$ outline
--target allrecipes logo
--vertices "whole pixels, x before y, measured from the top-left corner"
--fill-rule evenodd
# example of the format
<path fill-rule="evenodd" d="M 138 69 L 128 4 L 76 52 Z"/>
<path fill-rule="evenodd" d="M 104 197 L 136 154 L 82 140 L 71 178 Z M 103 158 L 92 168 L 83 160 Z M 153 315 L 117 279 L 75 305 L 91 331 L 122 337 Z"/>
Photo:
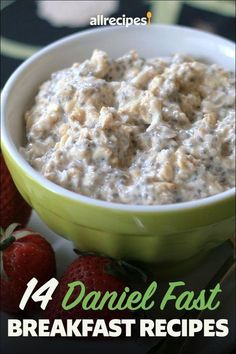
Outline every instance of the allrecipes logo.
<path fill-rule="evenodd" d="M 132 18 L 133 17 L 128 17 L 124 14 L 121 16 L 116 18 L 114 17 L 105 17 L 102 15 L 98 15 L 95 17 L 91 17 L 90 20 L 90 25 L 93 26 L 107 26 L 105 25 L 115 26 L 115 25 L 128 27 L 132 25 L 150 25 L 151 21 L 152 14 L 149 10 L 146 14 L 146 17 L 141 17 L 143 18 L 138 17 Z"/>

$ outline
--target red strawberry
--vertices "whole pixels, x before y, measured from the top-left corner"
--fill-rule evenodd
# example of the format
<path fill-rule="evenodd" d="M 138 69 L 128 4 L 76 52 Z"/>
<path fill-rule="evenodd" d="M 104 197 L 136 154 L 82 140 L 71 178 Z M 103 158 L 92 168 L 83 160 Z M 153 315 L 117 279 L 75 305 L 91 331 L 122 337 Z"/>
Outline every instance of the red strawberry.
<path fill-rule="evenodd" d="M 2 265 L 1 269 L 0 288 L 0 307 L 2 311 L 13 313 L 20 312 L 19 305 L 21 299 L 26 288 L 26 284 L 34 277 L 38 280 L 37 289 L 55 275 L 55 255 L 51 246 L 41 235 L 30 230 L 25 229 L 17 231 L 14 231 L 18 224 L 11 224 L 3 234 L 1 238 L 0 248 Z M 25 310 L 29 310 L 32 306 L 33 302 L 27 304 Z"/>
<path fill-rule="evenodd" d="M 124 280 L 122 280 L 120 276 L 114 275 L 118 273 L 124 273 L 124 270 L 120 262 L 106 257 L 94 255 L 82 255 L 71 264 L 61 279 L 57 288 L 52 297 L 52 299 L 48 304 L 43 317 L 49 319 L 51 323 L 55 319 L 61 319 L 65 321 L 68 319 L 89 318 L 97 319 L 101 318 L 108 321 L 113 318 L 126 318 L 131 316 L 131 312 L 126 310 L 114 310 L 112 311 L 105 307 L 101 310 L 82 310 L 81 303 L 72 309 L 67 311 L 62 308 L 61 304 L 64 297 L 68 290 L 68 283 L 75 281 L 82 281 L 86 289 L 86 294 L 92 291 L 100 291 L 103 296 L 106 291 L 110 292 L 115 291 L 119 294 L 122 293 L 127 285 Z M 69 304 L 78 297 L 80 291 L 75 289 L 69 300 Z"/>
<path fill-rule="evenodd" d="M 1 208 L 0 219 L 0 223 L 1 227 L 6 228 L 12 223 L 15 222 L 19 223 L 24 227 L 27 223 L 31 213 L 31 207 L 27 204 L 18 191 L 13 181 L 4 161 L 1 151 L 0 154 L 0 204 Z"/>

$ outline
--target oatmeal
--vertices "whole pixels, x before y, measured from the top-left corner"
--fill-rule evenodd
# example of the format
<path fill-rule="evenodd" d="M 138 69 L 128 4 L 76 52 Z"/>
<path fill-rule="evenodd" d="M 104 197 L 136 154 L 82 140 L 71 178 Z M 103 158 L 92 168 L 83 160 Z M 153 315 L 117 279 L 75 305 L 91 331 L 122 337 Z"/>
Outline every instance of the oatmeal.
<path fill-rule="evenodd" d="M 175 55 L 169 58 L 142 59 L 134 50 L 115 60 L 110 59 L 106 52 L 95 50 L 90 59 L 80 63 L 76 63 L 71 67 L 52 74 L 50 80 L 42 84 L 36 97 L 34 106 L 25 114 L 27 137 L 27 145 L 22 150 L 27 161 L 45 177 L 63 187 L 86 196 L 117 203 L 150 205 L 174 203 L 193 200 L 223 192 L 235 185 L 235 147 L 234 75 L 215 65 L 210 65 L 196 60 L 188 56 Z"/>

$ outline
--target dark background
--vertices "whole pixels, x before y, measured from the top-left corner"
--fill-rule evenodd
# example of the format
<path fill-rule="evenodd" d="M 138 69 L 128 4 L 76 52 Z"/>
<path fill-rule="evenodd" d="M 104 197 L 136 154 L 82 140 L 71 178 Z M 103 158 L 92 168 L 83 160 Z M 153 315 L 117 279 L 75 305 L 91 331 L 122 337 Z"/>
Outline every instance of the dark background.
<path fill-rule="evenodd" d="M 28 0 L 11 0 L 5 1 L 1 0 L 1 32 L 2 38 L 10 43 L 11 47 L 7 46 L 4 40 L 1 47 L 1 89 L 6 81 L 18 65 L 32 53 L 38 49 L 60 38 L 85 29 L 89 29 L 89 20 L 86 26 L 54 26 L 47 21 L 38 16 L 38 1 Z M 110 13 L 109 16 L 119 16 L 123 14 L 133 17 L 143 17 L 149 9 L 153 12 L 152 23 L 174 23 L 197 28 L 216 33 L 235 41 L 235 33 L 234 29 L 235 19 L 235 10 L 234 1 L 221 0 L 219 1 L 205 1 L 199 0 L 196 7 L 196 1 L 178 1 L 164 0 L 160 1 L 134 0 L 117 0 L 116 12 Z M 72 1 L 64 0 L 67 4 L 67 9 L 63 15 L 69 16 Z M 80 3 L 84 1 L 77 1 L 78 20 L 82 15 L 80 11 Z M 97 4 L 99 10 L 99 1 L 87 1 L 88 7 L 90 3 Z M 56 5 L 56 1 L 51 0 L 51 3 L 55 3 L 54 11 L 61 11 Z M 20 47 L 21 53 L 18 52 Z"/>

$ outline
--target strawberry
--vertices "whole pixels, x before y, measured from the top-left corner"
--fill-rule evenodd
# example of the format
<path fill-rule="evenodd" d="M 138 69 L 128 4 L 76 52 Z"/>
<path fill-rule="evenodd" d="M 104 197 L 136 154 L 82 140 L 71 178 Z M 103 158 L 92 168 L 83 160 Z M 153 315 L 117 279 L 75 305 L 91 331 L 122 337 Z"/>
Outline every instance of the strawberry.
<path fill-rule="evenodd" d="M 21 311 L 18 306 L 23 295 L 26 289 L 26 284 L 34 277 L 38 280 L 37 289 L 55 275 L 55 271 L 56 267 L 55 262 L 55 254 L 50 244 L 39 234 L 27 229 L 25 229 L 14 231 L 18 224 L 13 224 L 8 227 L 6 231 L 1 230 L 1 242 L 0 244 L 1 260 L 0 295 L 0 309 L 5 312 L 16 313 Z M 29 302 L 26 306 L 25 311 L 30 310 L 34 304 L 33 302 Z"/>
<path fill-rule="evenodd" d="M 51 323 L 55 319 L 61 319 L 65 321 L 68 319 L 88 318 L 97 319 L 101 318 L 107 321 L 113 318 L 127 318 L 131 316 L 131 311 L 109 310 L 106 306 L 101 310 L 83 310 L 80 302 L 77 306 L 70 310 L 64 310 L 61 305 L 64 298 L 68 290 L 68 284 L 74 281 L 82 281 L 86 289 L 85 295 L 92 291 L 100 291 L 103 296 L 107 290 L 108 292 L 116 291 L 119 296 L 127 285 L 123 279 L 126 272 L 121 262 L 110 258 L 93 254 L 84 254 L 79 257 L 70 265 L 61 279 L 58 286 L 53 295 L 52 299 L 48 304 L 44 313 L 43 317 L 49 319 Z M 76 288 L 70 298 L 69 303 L 73 302 L 79 295 L 79 290 Z"/>
<path fill-rule="evenodd" d="M 1 207 L 0 220 L 0 224 L 2 228 L 7 228 L 11 223 L 15 222 L 19 223 L 24 227 L 27 223 L 31 213 L 31 207 L 27 204 L 18 191 L 13 181 L 5 163 L 1 151 L 0 153 L 0 203 Z"/>

